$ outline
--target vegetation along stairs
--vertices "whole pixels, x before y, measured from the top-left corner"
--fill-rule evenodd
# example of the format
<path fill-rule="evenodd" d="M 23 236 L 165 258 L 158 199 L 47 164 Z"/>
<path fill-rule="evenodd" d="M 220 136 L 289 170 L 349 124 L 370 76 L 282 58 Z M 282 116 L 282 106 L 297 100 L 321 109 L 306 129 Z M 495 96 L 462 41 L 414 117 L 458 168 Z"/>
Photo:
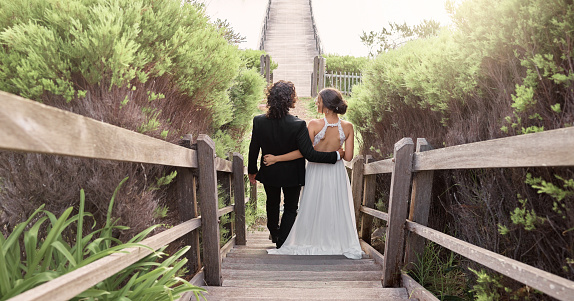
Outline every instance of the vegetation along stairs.
<path fill-rule="evenodd" d="M 268 239 L 268 232 L 250 232 L 247 236 L 247 245 L 243 246 L 236 245 L 222 260 L 223 285 L 219 287 L 211 286 L 206 286 L 208 293 L 204 295 L 209 300 L 409 300 L 406 288 L 383 288 L 381 284 L 382 267 L 371 258 L 365 257 L 359 260 L 352 260 L 340 255 L 267 255 L 267 249 L 274 248 L 274 244 Z"/>

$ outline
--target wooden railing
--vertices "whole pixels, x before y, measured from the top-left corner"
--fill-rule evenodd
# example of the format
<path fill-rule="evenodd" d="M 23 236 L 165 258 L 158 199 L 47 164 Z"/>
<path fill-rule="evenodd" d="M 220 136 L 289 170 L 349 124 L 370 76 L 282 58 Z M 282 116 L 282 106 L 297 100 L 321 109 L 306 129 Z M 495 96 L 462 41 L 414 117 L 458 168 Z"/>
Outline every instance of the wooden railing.
<path fill-rule="evenodd" d="M 24 152 L 164 165 L 178 167 L 179 210 L 182 223 L 140 242 L 155 250 L 182 237 L 191 248 L 187 255 L 190 270 L 199 272 L 194 277 L 193 284 L 222 285 L 221 258 L 234 244 L 246 245 L 245 222 L 245 169 L 241 153 L 232 153 L 232 162 L 216 157 L 213 141 L 207 135 L 200 135 L 197 140 L 197 150 L 186 148 L 69 112 L 58 109 L 0 91 L 0 150 Z M 9 300 L 68 300 L 150 254 L 151 250 L 141 247 L 125 249 L 129 253 L 116 253 L 94 262 L 30 290 Z M 220 248 L 219 217 L 235 211 L 235 232 L 227 245 Z M 234 204 L 218 209 L 218 179 L 230 200 L 233 195 Z M 201 226 L 202 233 L 203 262 L 200 261 L 198 230 Z M 196 198 L 196 181 L 201 197 L 201 201 Z M 198 217 L 198 204 L 202 213 Z"/>
<path fill-rule="evenodd" d="M 382 284 L 386 287 L 398 286 L 403 276 L 403 285 L 409 285 L 400 271 L 404 264 L 418 260 L 416 254 L 422 254 L 426 239 L 432 241 L 471 260 L 560 300 L 574 300 L 574 282 L 463 241 L 426 226 L 429 214 L 433 174 L 433 170 L 457 169 L 574 166 L 574 127 L 570 127 L 537 133 L 479 142 L 433 150 L 425 139 L 418 139 L 416 149 L 411 138 L 404 138 L 395 144 L 393 159 L 365 163 L 365 158 L 358 156 L 346 165 L 351 169 L 351 182 L 358 227 L 363 248 L 383 265 Z M 391 173 L 388 213 L 382 212 L 374 209 L 375 197 L 375 175 Z M 370 246 L 372 217 L 387 221 L 386 242 L 383 256 Z M 420 295 L 415 294 L 411 297 L 426 301 L 434 297 Z"/>
<path fill-rule="evenodd" d="M 360 73 L 342 72 L 333 72 L 331 73 L 324 73 L 324 78 L 323 82 L 325 87 L 333 87 L 337 89 L 342 93 L 347 95 L 351 95 L 353 86 L 362 82 L 362 76 Z"/>
<path fill-rule="evenodd" d="M 266 39 L 266 34 L 268 26 L 269 16 L 270 12 L 271 0 L 269 0 L 267 4 L 265 15 L 263 20 L 262 27 L 260 34 L 259 40 L 260 42 L 259 46 L 259 50 L 264 50 L 265 43 Z"/>
<path fill-rule="evenodd" d="M 313 31 L 315 41 L 316 51 L 317 49 L 319 55 L 323 54 L 323 50 L 317 27 L 316 28 L 316 23 L 314 17 L 312 5 L 312 0 L 309 0 L 309 4 L 311 15 L 311 19 L 312 23 Z"/>

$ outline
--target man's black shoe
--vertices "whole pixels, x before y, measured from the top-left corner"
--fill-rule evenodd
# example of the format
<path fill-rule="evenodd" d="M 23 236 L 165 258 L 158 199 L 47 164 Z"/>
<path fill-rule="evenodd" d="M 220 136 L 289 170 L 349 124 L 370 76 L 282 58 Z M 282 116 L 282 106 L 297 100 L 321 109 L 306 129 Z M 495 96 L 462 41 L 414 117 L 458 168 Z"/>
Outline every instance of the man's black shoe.
<path fill-rule="evenodd" d="M 276 236 L 272 236 L 270 233 L 269 238 L 272 242 L 273 243 L 277 243 L 278 239 Z"/>

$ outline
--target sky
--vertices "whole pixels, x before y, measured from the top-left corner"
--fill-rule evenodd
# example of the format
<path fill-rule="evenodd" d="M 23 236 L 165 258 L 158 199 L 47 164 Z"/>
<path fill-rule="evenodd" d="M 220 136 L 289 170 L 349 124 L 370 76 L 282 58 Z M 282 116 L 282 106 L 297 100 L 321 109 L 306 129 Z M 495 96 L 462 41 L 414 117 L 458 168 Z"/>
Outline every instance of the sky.
<path fill-rule="evenodd" d="M 390 22 L 401 23 L 405 22 L 410 25 L 417 25 L 425 19 L 434 19 L 444 25 L 450 24 L 450 20 L 445 8 L 445 0 L 312 0 L 313 12 L 325 54 L 330 53 L 342 55 L 367 56 L 369 49 L 360 42 L 361 32 L 380 31 Z M 260 32 L 268 0 L 201 0 L 206 6 L 206 12 L 212 18 L 227 19 L 235 31 L 246 37 L 247 41 L 238 47 L 242 48 L 258 49 Z"/>

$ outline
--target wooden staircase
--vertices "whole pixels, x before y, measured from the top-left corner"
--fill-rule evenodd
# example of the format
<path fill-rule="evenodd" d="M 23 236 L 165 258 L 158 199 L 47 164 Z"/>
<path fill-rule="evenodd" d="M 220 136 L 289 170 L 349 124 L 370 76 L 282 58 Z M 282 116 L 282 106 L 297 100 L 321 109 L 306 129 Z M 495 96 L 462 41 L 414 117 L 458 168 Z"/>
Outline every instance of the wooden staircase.
<path fill-rule="evenodd" d="M 222 261 L 223 286 L 219 287 L 205 287 L 209 292 L 204 296 L 209 300 L 360 300 L 408 300 L 407 290 L 403 288 L 382 288 L 380 279 L 382 274 L 382 268 L 372 259 L 366 257 L 359 260 L 348 259 L 341 255 L 296 256 L 286 255 L 268 255 L 266 250 L 275 246 L 268 238 L 268 232 L 252 232 L 247 234 L 247 246 L 235 246 Z"/>

